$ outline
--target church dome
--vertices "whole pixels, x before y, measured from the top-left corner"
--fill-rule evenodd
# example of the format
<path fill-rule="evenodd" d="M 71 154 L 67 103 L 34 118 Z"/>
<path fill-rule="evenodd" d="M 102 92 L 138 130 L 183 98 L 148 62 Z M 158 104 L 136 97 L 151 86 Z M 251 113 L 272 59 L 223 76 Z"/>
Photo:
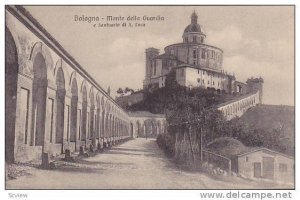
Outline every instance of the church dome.
<path fill-rule="evenodd" d="M 191 24 L 189 25 L 185 28 L 184 33 L 197 32 L 203 33 L 204 35 L 204 31 L 202 27 L 198 24 Z"/>
<path fill-rule="evenodd" d="M 204 39 L 206 38 L 206 35 L 201 25 L 197 23 L 198 16 L 196 15 L 195 10 L 191 16 L 191 22 L 185 29 L 182 37 L 184 43 L 204 43 Z"/>
<path fill-rule="evenodd" d="M 205 33 L 202 26 L 197 23 L 198 16 L 197 15 L 195 12 L 195 10 L 191 16 L 191 24 L 190 24 L 185 28 L 184 33 L 196 33 L 194 32 L 200 33 L 205 35 Z"/>

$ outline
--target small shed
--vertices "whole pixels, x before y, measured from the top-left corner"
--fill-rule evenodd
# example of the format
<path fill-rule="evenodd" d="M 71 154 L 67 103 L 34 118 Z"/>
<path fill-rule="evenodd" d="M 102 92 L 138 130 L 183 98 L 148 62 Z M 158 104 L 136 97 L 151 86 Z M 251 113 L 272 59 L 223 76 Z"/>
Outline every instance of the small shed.
<path fill-rule="evenodd" d="M 293 157 L 274 151 L 263 147 L 261 148 L 255 148 L 248 151 L 240 154 L 236 157 L 238 173 L 243 176 L 248 178 L 255 179 L 269 179 L 287 183 L 294 183 L 294 159 Z"/>
<path fill-rule="evenodd" d="M 238 140 L 228 137 L 221 137 L 216 139 L 211 143 L 207 145 L 206 150 L 215 154 L 220 155 L 226 158 L 231 160 L 231 167 L 230 171 L 237 173 L 242 176 L 246 178 L 253 179 L 265 179 L 272 180 L 280 182 L 289 183 L 294 183 L 294 158 L 285 154 L 280 153 L 263 147 L 248 147 Z M 220 167 L 224 166 L 221 160 L 217 157 L 215 158 L 219 161 L 215 163 Z"/>

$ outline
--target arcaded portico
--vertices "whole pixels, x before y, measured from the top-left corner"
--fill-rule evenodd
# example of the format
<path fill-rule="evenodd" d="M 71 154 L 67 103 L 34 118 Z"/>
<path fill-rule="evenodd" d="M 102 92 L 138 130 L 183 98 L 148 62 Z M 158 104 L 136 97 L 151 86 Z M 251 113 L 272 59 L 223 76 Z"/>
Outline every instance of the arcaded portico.
<path fill-rule="evenodd" d="M 153 114 L 149 112 L 143 111 L 138 111 L 136 112 L 128 112 L 128 113 L 130 120 L 130 124 L 132 135 L 134 138 L 139 137 L 155 137 L 159 134 L 162 134 L 166 132 L 167 123 L 166 120 L 165 116 L 161 114 Z"/>
<path fill-rule="evenodd" d="M 84 69 L 22 6 L 6 6 L 5 47 L 6 58 L 5 62 L 6 68 L 6 96 L 6 162 L 20 162 L 40 159 L 42 153 L 47 153 L 53 157 L 65 152 L 64 150 L 77 151 L 81 148 L 99 148 L 117 143 L 121 140 L 131 137 L 130 132 L 130 120 L 128 114 L 120 107 L 116 103 Z"/>

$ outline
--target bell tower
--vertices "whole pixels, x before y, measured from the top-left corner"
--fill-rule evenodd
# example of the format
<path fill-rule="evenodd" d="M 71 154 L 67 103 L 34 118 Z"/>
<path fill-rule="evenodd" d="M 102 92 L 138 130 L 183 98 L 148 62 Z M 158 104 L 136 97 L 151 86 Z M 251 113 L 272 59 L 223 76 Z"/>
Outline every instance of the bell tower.
<path fill-rule="evenodd" d="M 251 93 L 258 91 L 259 91 L 259 103 L 262 104 L 263 90 L 263 85 L 264 81 L 263 78 L 259 77 L 261 78 L 251 78 L 246 81 L 248 88 L 248 92 Z"/>
<path fill-rule="evenodd" d="M 155 60 L 155 57 L 159 55 L 159 49 L 153 48 L 153 47 L 151 48 L 147 48 L 145 52 L 146 56 L 145 71 L 145 78 L 143 83 L 143 87 L 146 88 L 147 88 L 150 83 L 151 77 L 151 73 L 153 64 Z"/>

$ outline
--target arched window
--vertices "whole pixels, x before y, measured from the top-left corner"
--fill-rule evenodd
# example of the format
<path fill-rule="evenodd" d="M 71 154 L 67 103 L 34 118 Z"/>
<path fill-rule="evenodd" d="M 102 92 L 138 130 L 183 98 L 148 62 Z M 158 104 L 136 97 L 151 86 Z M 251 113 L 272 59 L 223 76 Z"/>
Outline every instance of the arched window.
<path fill-rule="evenodd" d="M 193 42 L 197 42 L 197 36 L 193 36 Z"/>

